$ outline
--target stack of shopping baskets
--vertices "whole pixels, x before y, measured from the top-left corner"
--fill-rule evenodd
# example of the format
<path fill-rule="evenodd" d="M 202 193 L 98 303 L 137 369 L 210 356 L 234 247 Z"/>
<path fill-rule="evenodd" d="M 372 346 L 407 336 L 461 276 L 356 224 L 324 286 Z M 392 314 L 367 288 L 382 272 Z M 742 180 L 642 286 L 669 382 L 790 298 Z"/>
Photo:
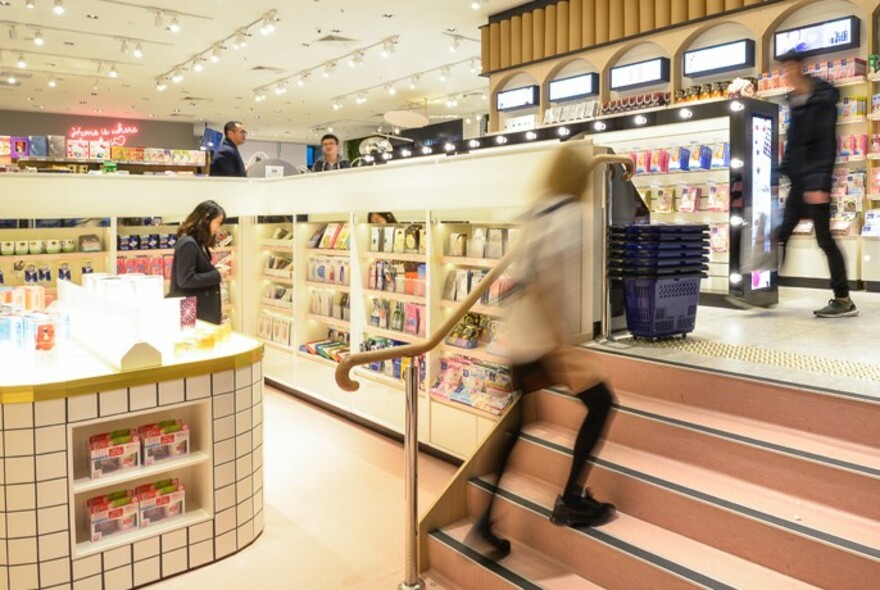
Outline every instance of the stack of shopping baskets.
<path fill-rule="evenodd" d="M 688 334 L 694 330 L 699 299 L 701 280 L 707 276 L 709 248 L 708 225 L 698 224 L 653 224 L 647 225 L 612 226 L 610 230 L 609 278 L 624 281 L 627 328 L 633 336 L 652 340 Z"/>

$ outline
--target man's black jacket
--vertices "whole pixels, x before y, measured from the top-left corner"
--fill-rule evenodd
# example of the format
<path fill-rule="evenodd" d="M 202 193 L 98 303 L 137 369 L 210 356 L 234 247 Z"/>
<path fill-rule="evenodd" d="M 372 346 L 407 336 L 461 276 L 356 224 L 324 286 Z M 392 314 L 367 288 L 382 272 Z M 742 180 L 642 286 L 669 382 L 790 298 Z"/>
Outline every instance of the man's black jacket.
<path fill-rule="evenodd" d="M 247 172 L 237 146 L 226 138 L 224 138 L 221 144 L 214 154 L 212 159 L 210 172 L 210 176 L 247 177 Z"/>
<path fill-rule="evenodd" d="M 836 131 L 839 91 L 827 82 L 810 77 L 814 90 L 804 105 L 797 106 L 791 105 L 791 122 L 788 132 L 788 142 L 781 165 L 781 172 L 790 178 L 793 184 L 805 191 L 816 190 L 830 192 L 837 151 Z"/>

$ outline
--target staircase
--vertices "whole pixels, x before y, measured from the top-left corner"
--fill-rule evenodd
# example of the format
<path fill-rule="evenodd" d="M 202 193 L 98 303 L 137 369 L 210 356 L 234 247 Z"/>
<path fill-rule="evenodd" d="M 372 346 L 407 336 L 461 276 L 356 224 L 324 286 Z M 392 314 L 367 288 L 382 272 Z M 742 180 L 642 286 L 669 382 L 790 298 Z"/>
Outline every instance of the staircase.
<path fill-rule="evenodd" d="M 497 563 L 485 558 L 467 537 L 486 503 L 491 482 L 487 476 L 505 424 L 496 429 L 423 521 L 423 572 L 446 588 L 482 589 L 681 588 L 756 589 L 822 588 L 854 590 L 880 587 L 880 400 L 793 388 L 585 350 L 605 366 L 618 400 L 604 444 L 595 457 L 588 483 L 597 498 L 617 504 L 617 518 L 598 528 L 559 528 L 548 521 L 554 501 L 567 478 L 574 438 L 586 411 L 580 401 L 547 389 L 520 401 L 525 426 L 501 483 L 493 517 L 498 534 L 512 540 L 512 554 Z"/>

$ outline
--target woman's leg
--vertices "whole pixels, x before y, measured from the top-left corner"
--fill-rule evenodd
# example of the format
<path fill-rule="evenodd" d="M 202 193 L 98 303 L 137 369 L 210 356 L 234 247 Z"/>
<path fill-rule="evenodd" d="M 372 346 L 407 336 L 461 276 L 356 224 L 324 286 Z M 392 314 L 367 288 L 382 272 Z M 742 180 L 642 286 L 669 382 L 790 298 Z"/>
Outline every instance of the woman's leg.
<path fill-rule="evenodd" d="M 569 478 L 563 493 L 563 499 L 567 501 L 573 500 L 581 495 L 582 484 L 585 480 L 589 470 L 589 459 L 596 444 L 605 432 L 611 408 L 614 400 L 613 395 L 604 383 L 600 383 L 576 395 L 587 407 L 588 413 L 578 433 L 574 447 L 572 464 Z"/>

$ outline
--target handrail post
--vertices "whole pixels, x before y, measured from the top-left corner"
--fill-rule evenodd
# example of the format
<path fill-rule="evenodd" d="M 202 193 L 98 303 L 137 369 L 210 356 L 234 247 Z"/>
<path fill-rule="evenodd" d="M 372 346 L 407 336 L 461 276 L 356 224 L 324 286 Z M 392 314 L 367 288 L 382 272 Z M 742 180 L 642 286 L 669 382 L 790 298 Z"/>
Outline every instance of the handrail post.
<path fill-rule="evenodd" d="M 609 176 L 604 168 L 600 170 L 603 177 L 602 186 L 603 190 L 602 201 L 602 222 L 601 235 L 602 239 L 601 254 L 601 302 L 602 306 L 601 315 L 601 335 L 600 342 L 608 342 L 611 332 L 610 309 L 610 286 L 608 276 L 608 229 L 612 221 L 612 205 L 611 184 Z"/>
<path fill-rule="evenodd" d="M 421 590 L 425 587 L 419 577 L 419 540 L 418 503 L 418 390 L 419 368 L 414 357 L 405 371 L 406 399 L 405 429 L 404 438 L 405 484 L 405 578 L 398 590 Z"/>

